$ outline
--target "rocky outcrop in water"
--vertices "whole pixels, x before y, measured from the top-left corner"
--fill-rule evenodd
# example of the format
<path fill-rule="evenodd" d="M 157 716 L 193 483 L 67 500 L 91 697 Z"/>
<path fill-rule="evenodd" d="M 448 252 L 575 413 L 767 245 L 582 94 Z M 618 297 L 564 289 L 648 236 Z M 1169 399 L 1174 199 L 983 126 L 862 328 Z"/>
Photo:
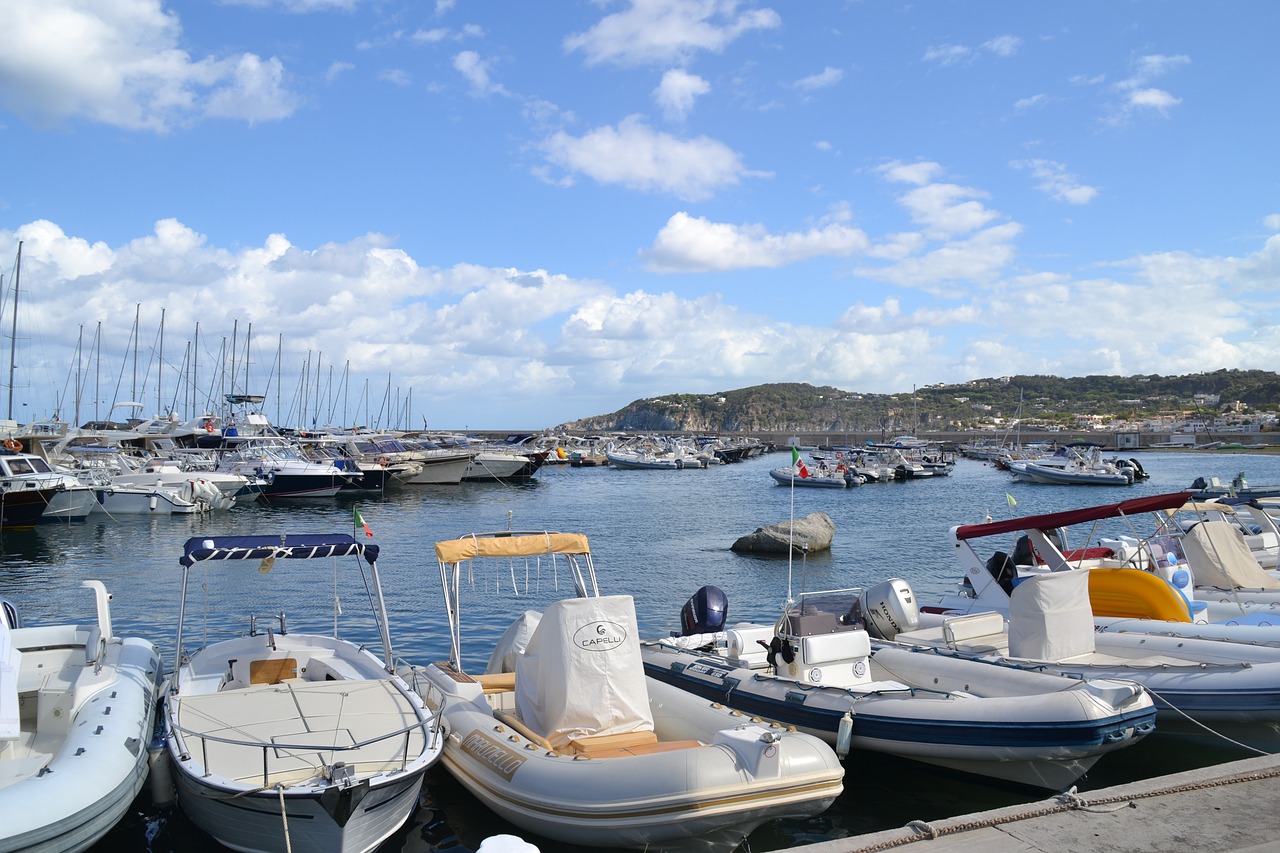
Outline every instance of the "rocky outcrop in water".
<path fill-rule="evenodd" d="M 835 530 L 834 521 L 824 512 L 814 512 L 802 518 L 784 521 L 756 529 L 753 533 L 745 535 L 736 540 L 731 547 L 734 552 L 761 554 L 787 554 L 790 546 L 798 552 L 805 550 L 812 552 L 830 549 Z"/>

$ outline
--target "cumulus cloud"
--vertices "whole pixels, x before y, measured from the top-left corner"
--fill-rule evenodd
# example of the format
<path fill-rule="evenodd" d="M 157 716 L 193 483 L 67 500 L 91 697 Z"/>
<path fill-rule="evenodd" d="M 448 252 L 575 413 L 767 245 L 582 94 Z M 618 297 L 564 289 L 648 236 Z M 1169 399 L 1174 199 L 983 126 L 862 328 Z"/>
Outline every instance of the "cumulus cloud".
<path fill-rule="evenodd" d="M 762 225 L 740 225 L 713 222 L 681 212 L 672 216 L 657 236 L 652 246 L 644 255 L 651 269 L 661 272 L 690 271 L 721 271 L 756 268 L 773 268 L 821 256 L 843 257 L 864 250 L 870 242 L 861 230 L 836 222 L 803 231 L 771 235 Z"/>
<path fill-rule="evenodd" d="M 926 161 L 920 161 L 913 163 L 903 163 L 899 161 L 893 161 L 878 167 L 877 172 L 890 181 L 897 182 L 904 182 L 919 185 L 926 184 L 943 171 L 942 166 L 938 163 Z"/>
<path fill-rule="evenodd" d="M 928 47 L 922 57 L 925 62 L 934 63 L 942 67 L 946 67 L 963 63 L 969 60 L 972 55 L 972 50 L 966 46 L 960 45 L 947 44 Z"/>
<path fill-rule="evenodd" d="M 300 99 L 291 91 L 283 63 L 277 57 L 264 58 L 252 53 L 195 59 L 182 48 L 182 27 L 176 14 L 164 10 L 158 0 L 123 0 L 102 5 L 69 0 L 46 0 L 27 4 L 6 19 L 8 48 L 0 52 L 0 104 L 32 120 L 51 123 L 76 118 L 132 130 L 163 132 L 212 117 L 256 123 L 287 118 L 294 113 Z"/>
<path fill-rule="evenodd" d="M 991 39 L 983 43 L 983 49 L 1000 57 L 1005 58 L 1015 55 L 1021 46 L 1022 40 L 1015 36 L 1006 34 Z"/>
<path fill-rule="evenodd" d="M 1069 172 L 1064 164 L 1045 159 L 1030 159 L 1010 163 L 1013 168 L 1029 170 L 1038 181 L 1037 188 L 1056 200 L 1078 205 L 1087 204 L 1096 197 L 1098 190 L 1094 187 L 1081 183 L 1077 177 Z"/>
<path fill-rule="evenodd" d="M 692 109 L 696 98 L 706 94 L 711 90 L 710 84 L 703 78 L 680 69 L 671 69 L 666 72 L 653 94 L 655 100 L 662 109 L 665 116 L 669 121 L 683 121 Z"/>
<path fill-rule="evenodd" d="M 1113 86 L 1123 100 L 1120 107 L 1121 115 L 1127 115 L 1139 110 L 1151 110 L 1166 116 L 1171 109 L 1182 101 L 1168 92 L 1152 85 L 1153 81 L 1191 63 L 1190 57 L 1183 55 L 1170 56 L 1154 54 L 1137 57 L 1133 62 L 1133 73 Z"/>
<path fill-rule="evenodd" d="M 739 154 L 723 143 L 705 136 L 683 139 L 653 130 L 638 116 L 633 115 L 612 126 L 597 128 L 578 138 L 560 130 L 541 145 L 547 159 L 570 174 L 583 174 L 603 184 L 615 184 L 632 189 L 669 194 L 686 201 L 698 201 L 709 197 L 722 188 L 738 184 L 745 176 L 759 175 L 746 169 Z"/>
<path fill-rule="evenodd" d="M 781 20 L 777 13 L 767 8 L 739 10 L 736 0 L 632 0 L 626 9 L 606 16 L 585 32 L 572 34 L 564 39 L 564 48 L 570 52 L 582 51 L 588 65 L 608 63 L 626 66 L 634 65 L 683 63 L 698 52 L 718 53 L 743 35 L 754 30 L 766 30 L 780 26 Z"/>

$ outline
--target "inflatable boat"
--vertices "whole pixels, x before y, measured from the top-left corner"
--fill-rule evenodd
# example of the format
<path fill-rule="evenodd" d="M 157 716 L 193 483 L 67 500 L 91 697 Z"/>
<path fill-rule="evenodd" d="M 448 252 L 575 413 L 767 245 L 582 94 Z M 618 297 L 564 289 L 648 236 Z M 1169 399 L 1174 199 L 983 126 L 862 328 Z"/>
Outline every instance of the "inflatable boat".
<path fill-rule="evenodd" d="M 95 591 L 98 620 L 93 626 L 70 624 L 21 627 L 12 611 L 0 615 L 0 815 L 0 851 L 80 851 L 93 846 L 125 815 L 148 775 L 150 743 L 164 671 L 157 649 L 147 640 L 114 636 L 109 609 L 110 596 L 101 582 L 92 579 L 81 584 Z"/>
<path fill-rule="evenodd" d="M 835 590 L 800 595 L 775 626 L 738 624 L 727 630 L 692 631 L 720 626 L 699 614 L 728 612 L 719 588 L 705 587 L 684 607 L 681 636 L 643 643 L 642 655 L 649 680 L 678 687 L 689 694 L 820 736 L 834 745 L 841 756 L 857 750 L 874 751 L 1039 789 L 1062 790 L 1070 786 L 1105 754 L 1137 742 L 1153 730 L 1156 710 L 1143 688 L 1132 682 L 1103 679 L 1089 681 L 1016 668 L 997 669 L 971 661 L 924 655 L 885 645 L 874 648 L 864 622 L 868 590 Z"/>
<path fill-rule="evenodd" d="M 443 762 L 449 772 L 489 808 L 522 829 L 558 842 L 618 849 L 725 851 L 735 850 L 753 829 L 772 818 L 810 816 L 825 810 L 842 790 L 843 768 L 831 748 L 820 739 L 704 702 L 689 704 L 677 689 L 645 681 L 633 603 L 629 596 L 599 596 L 586 538 L 575 533 L 488 534 L 436 544 L 454 645 L 450 661 L 409 668 L 403 673 L 442 714 L 446 735 Z M 516 620 L 490 656 L 488 671 L 471 675 L 461 663 L 458 596 L 460 566 L 481 557 L 544 559 L 543 573 L 555 557 L 558 572 L 570 571 L 580 597 L 555 601 Z"/>

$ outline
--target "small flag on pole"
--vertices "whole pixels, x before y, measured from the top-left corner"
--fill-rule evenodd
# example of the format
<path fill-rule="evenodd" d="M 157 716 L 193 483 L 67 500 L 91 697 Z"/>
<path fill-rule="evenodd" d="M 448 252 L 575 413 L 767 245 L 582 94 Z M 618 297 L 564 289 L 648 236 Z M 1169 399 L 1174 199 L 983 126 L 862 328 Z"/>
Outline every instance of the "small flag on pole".
<path fill-rule="evenodd" d="M 1017 503 L 1016 499 L 1010 494 L 1006 493 L 1007 500 L 1010 507 L 1016 507 Z"/>
<path fill-rule="evenodd" d="M 793 445 L 792 450 L 792 464 L 797 470 L 800 478 L 809 478 L 809 472 L 803 461 L 797 448 Z"/>
<path fill-rule="evenodd" d="M 366 537 L 371 538 L 373 537 L 373 533 L 369 525 L 364 521 L 357 506 L 354 510 L 354 522 L 357 532 L 363 530 Z"/>

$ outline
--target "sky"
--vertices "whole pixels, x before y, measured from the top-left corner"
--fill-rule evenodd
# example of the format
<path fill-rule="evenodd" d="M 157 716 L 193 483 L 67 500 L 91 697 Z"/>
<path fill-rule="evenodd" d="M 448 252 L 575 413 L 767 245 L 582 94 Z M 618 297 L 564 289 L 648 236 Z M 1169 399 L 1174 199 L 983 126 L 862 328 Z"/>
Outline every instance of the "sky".
<path fill-rule="evenodd" d="M 267 416 L 280 423 L 479 429 L 538 429 L 617 410 L 636 399 L 797 381 L 874 394 L 1016 374 L 1183 374 L 1227 368 L 1280 370 L 1280 171 L 1277 166 L 1280 5 L 1270 0 L 1083 0 L 1071 3 L 959 0 L 772 3 L 725 0 L 421 0 L 2 0 L 7 36 L 0 54 L 0 332 L 13 355 L 0 412 L 21 422 L 219 411 L 225 393 L 263 394 Z"/>

